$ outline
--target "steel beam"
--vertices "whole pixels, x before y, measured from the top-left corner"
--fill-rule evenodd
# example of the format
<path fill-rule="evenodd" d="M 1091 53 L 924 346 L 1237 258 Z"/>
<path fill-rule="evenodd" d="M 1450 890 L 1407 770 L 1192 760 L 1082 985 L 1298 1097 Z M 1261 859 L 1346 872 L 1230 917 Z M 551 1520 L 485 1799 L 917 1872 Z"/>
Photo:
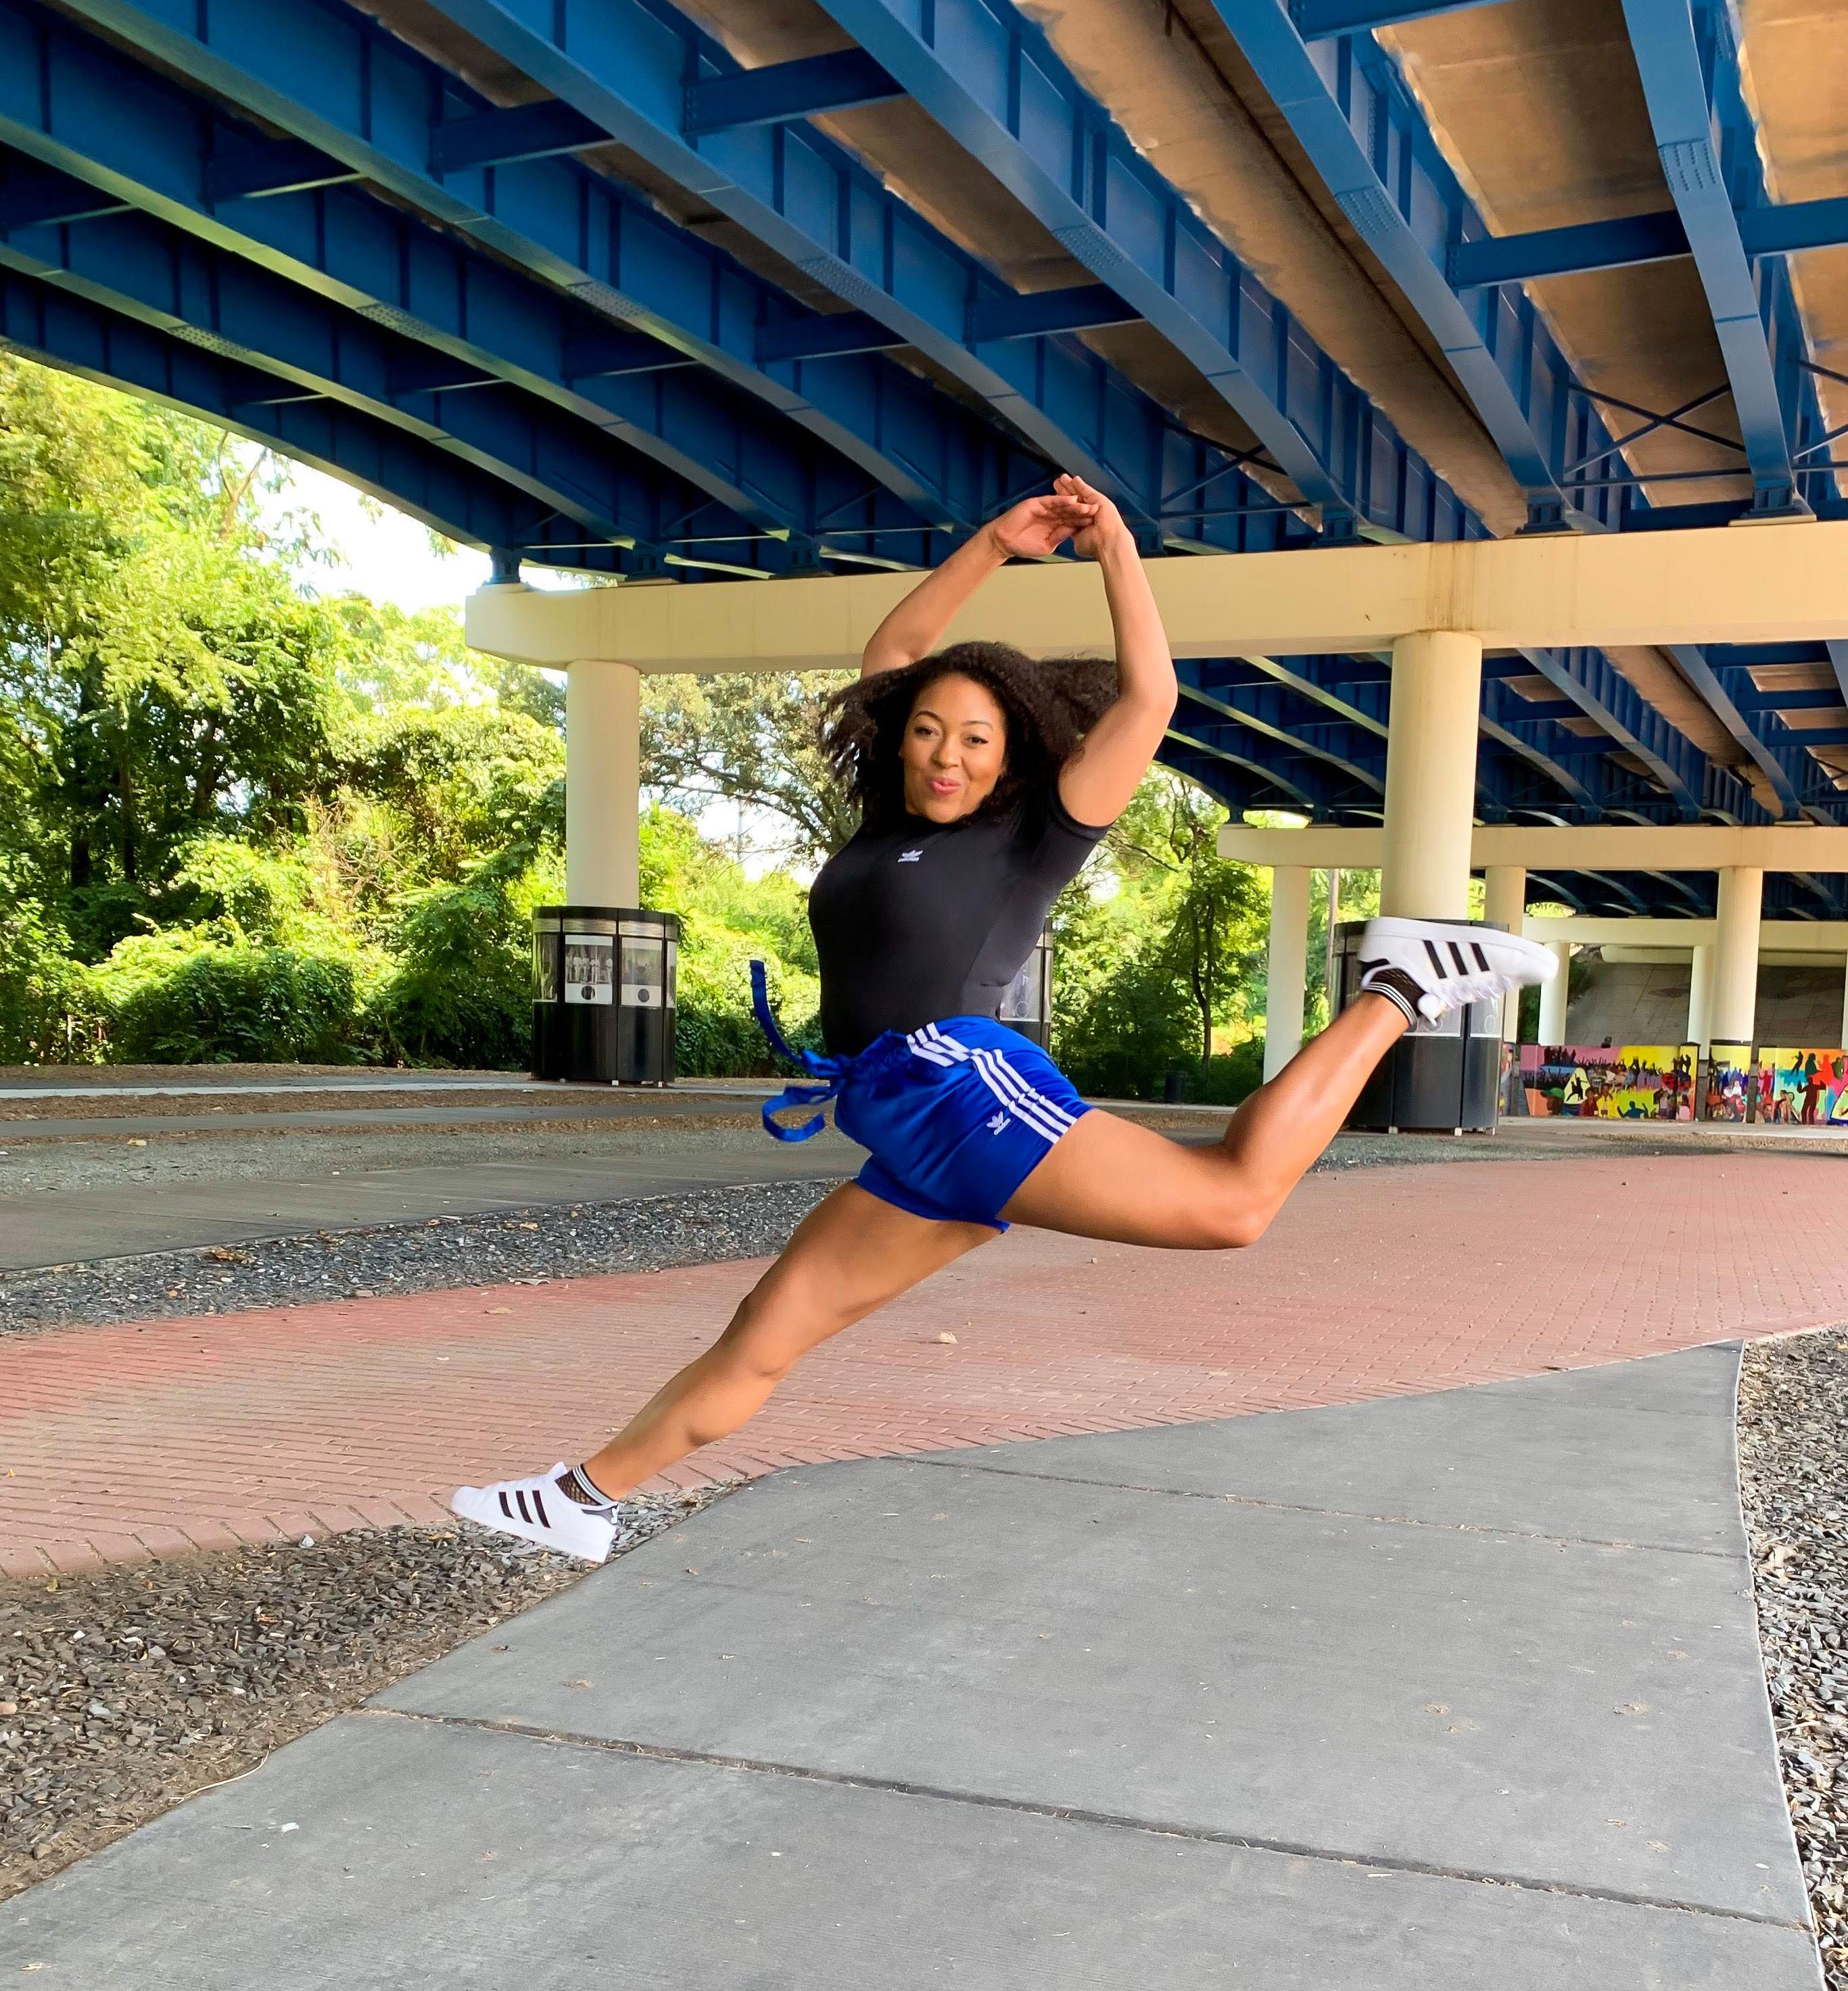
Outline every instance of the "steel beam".
<path fill-rule="evenodd" d="M 1486 0 L 1292 0 L 1292 13 L 1305 40 L 1318 40 L 1354 32 L 1369 32 L 1375 28 L 1401 23 L 1486 3 Z"/>
<path fill-rule="evenodd" d="M 1396 460 L 1428 491 L 1439 482 L 1132 144 L 1107 109 L 1085 91 L 1026 15 L 1002 0 L 917 9 L 895 0 L 821 0 L 825 12 L 881 62 L 948 134 L 991 172 L 1058 240 L 1188 359 L 1248 427 L 1304 497 L 1321 507 L 1331 528 L 1405 529 L 1397 482 L 1386 467 Z M 1452 499 L 1433 536 L 1462 536 L 1465 524 Z"/>
<path fill-rule="evenodd" d="M 1677 209 L 1457 243 L 1450 251 L 1451 281 L 1459 289 L 1500 282 L 1523 281 L 1572 273 L 1641 265 L 1690 254 L 1687 232 Z M 1833 198 L 1734 211 L 1744 254 L 1751 259 L 1848 243 L 1848 199 Z"/>
<path fill-rule="evenodd" d="M 798 120 L 885 100 L 904 94 L 901 87 L 872 58 L 859 49 L 846 49 L 726 74 L 696 78 L 686 86 L 682 123 L 685 131 L 701 137 L 725 131 Z"/>
<path fill-rule="evenodd" d="M 1356 731 L 1341 721 L 1292 727 L 1285 702 L 1286 688 L 1281 685 L 1217 685 L 1210 682 L 1197 660 L 1182 659 L 1176 664 L 1183 697 L 1192 705 L 1339 771 L 1357 786 L 1383 796 L 1385 752 L 1375 736 Z"/>
<path fill-rule="evenodd" d="M 1836 820 L 1839 802 L 1822 794 L 1823 772 L 1807 755 L 1808 746 L 1830 744 L 1812 732 L 1799 732 L 1788 727 L 1773 708 L 1755 705 L 1759 694 L 1745 665 L 1714 663 L 1699 645 L 1669 645 L 1666 652 L 1702 696 L 1720 722 L 1758 766 L 1778 796 L 1787 819 L 1814 812 L 1827 820 Z M 1754 709 L 1741 709 L 1734 697 L 1741 693 L 1754 701 Z"/>
<path fill-rule="evenodd" d="M 1848 639 L 1830 639 L 1825 644 L 1828 659 L 1835 674 L 1837 686 L 1845 700 L 1848 700 Z"/>
<path fill-rule="evenodd" d="M 550 174 L 556 200 L 535 206 L 526 273 L 405 211 L 353 189 L 334 188 L 211 206 L 200 191 L 214 158 L 244 150 L 257 134 L 46 12 L 0 0 L 0 137 L 114 199 L 126 200 L 320 294 L 553 400 L 736 505 L 743 489 L 765 526 L 799 531 L 869 515 L 908 492 L 894 522 L 972 526 L 1040 472 L 1037 463 L 978 417 L 892 363 L 855 358 L 781 370 L 789 426 L 727 383 L 741 368 L 765 382 L 750 353 L 760 318 L 791 311 L 784 296 L 594 175 L 556 161 L 480 179 L 498 184 Z M 691 363 L 716 342 L 731 356 L 720 377 Z M 872 483 L 894 495 L 856 513 L 853 495 Z M 1192 463 L 1198 452 L 1169 441 L 1173 462 Z M 631 323 L 599 315 L 609 305 L 628 311 Z M 631 287 L 621 294 L 603 285 L 614 274 Z M 683 333 L 677 345 L 638 328 Z M 670 362 L 684 370 L 665 379 L 652 370 Z"/>
<path fill-rule="evenodd" d="M 480 548 L 512 548 L 542 563 L 638 575 L 659 572 L 651 549 L 586 544 L 583 529 L 508 485 L 415 436 L 322 396 L 301 397 L 284 380 L 13 271 L 0 271 L 0 344 L 29 358 L 209 420 L 318 468 L 407 513 L 451 538 Z"/>
<path fill-rule="evenodd" d="M 689 134 L 684 125 L 686 89 L 707 79 L 745 74 L 715 41 L 666 9 L 636 0 L 558 0 L 542 28 L 490 0 L 456 0 L 447 16 L 698 199 L 726 213 L 816 282 L 884 322 L 961 379 L 1049 459 L 1091 475 L 1140 519 L 1153 519 L 1148 480 L 1162 427 L 1159 410 L 1085 348 L 1043 354 L 1034 342 L 1014 342 L 982 354 L 962 342 L 963 315 L 971 298 L 1005 288 L 903 204 L 846 151 L 798 124 Z M 635 288 L 633 258 L 604 238 L 594 215 L 587 234 L 607 267 L 587 272 L 581 266 L 587 203 L 625 202 L 612 183 L 563 159 L 533 161 L 484 179 L 436 182 L 427 170 L 429 109 L 466 97 L 463 85 L 356 12 L 311 0 L 271 0 L 260 31 L 242 16 L 104 0 L 76 0 L 82 15 L 203 81 L 254 114 L 343 158 L 388 188 L 491 246 L 530 257 L 536 243 L 570 240 L 573 274 L 543 271 L 629 318 Z M 702 325 L 697 356 L 795 413 L 805 400 L 801 371 L 760 368 L 754 352 L 757 326 L 775 318 L 808 315 L 783 304 L 731 325 L 750 340 L 744 355 Z M 537 206 L 547 174 L 553 204 L 563 209 L 547 218 Z M 312 50 L 316 88 L 304 90 L 302 52 Z M 651 326 L 683 345 L 691 325 Z M 1109 427 L 1114 417 L 1134 443 L 1119 449 Z M 699 318 L 717 315 L 702 298 Z M 849 433 L 836 446 L 858 449 Z"/>
<path fill-rule="evenodd" d="M 1746 172 L 1740 149 L 1752 149 L 1752 138 L 1739 87 L 1727 8 L 1703 0 L 1622 0 L 1625 19 L 1666 179 L 1684 228 L 1713 319 L 1753 478 L 1754 510 L 1775 514 L 1799 503 L 1790 437 L 1795 411 L 1785 403 L 1791 358 L 1787 349 L 1775 353 L 1765 310 L 1747 257 L 1727 172 Z"/>
<path fill-rule="evenodd" d="M 703 493 L 759 530 L 811 533 L 820 525 L 815 508 L 865 487 L 844 465 L 832 476 L 805 443 L 790 451 L 756 432 L 741 407 L 725 410 L 722 395 L 694 381 L 576 380 L 569 368 L 587 361 L 573 308 L 536 291 L 522 297 L 519 278 L 454 251 L 431 232 L 422 240 L 409 220 L 389 224 L 410 257 L 389 259 L 424 300 L 446 302 L 453 316 L 432 325 L 372 301 L 371 289 L 290 281 L 298 272 L 230 255 L 204 233 L 195 236 L 138 209 L 122 208 L 83 226 L 8 229 L 2 254 L 9 263 L 215 339 L 230 338 L 224 322 L 230 314 L 255 360 L 279 342 L 305 367 L 304 348 L 323 356 L 324 386 L 336 386 L 342 363 L 395 337 L 393 363 L 399 389 L 493 377 L 542 397 L 531 418 L 536 437 L 584 417 L 584 446 L 599 436 L 641 454 L 686 482 L 691 505 Z M 328 261 L 359 277 L 382 264 L 376 239 L 361 246 L 337 228 L 318 237 Z M 924 522 L 883 493 L 863 519 L 905 533 L 922 550 Z M 419 248 L 461 276 L 454 291 L 438 292 Z M 632 334 L 618 335 L 659 358 L 669 350 Z M 597 359 L 645 364 L 642 355 L 603 352 Z M 511 440 L 507 451 L 516 458 L 537 445 Z"/>
<path fill-rule="evenodd" d="M 709 493 L 634 454 L 601 433 L 458 359 L 415 342 L 138 213 L 127 213 L 91 226 L 16 230 L 0 243 L 0 264 L 84 295 L 120 313 L 258 368 L 293 386 L 364 410 L 462 457 L 590 530 L 608 536 L 661 535 L 663 519 L 680 522 L 673 537 L 730 541 L 728 564 L 788 565 L 784 540 L 763 534 L 760 521 L 710 502 Z"/>
<path fill-rule="evenodd" d="M 1448 253 L 1449 279 L 1458 290 L 1672 260 L 1690 254 L 1686 232 L 1677 211 L 1669 211 L 1501 236 L 1482 236 L 1454 243 Z"/>
<path fill-rule="evenodd" d="M 1466 196 L 1429 142 L 1420 112 L 1378 49 L 1343 41 L 1331 49 L 1311 50 L 1282 0 L 1212 0 L 1215 10 L 1351 224 L 1377 257 L 1442 352 L 1528 500 L 1531 515 L 1543 523 L 1565 524 L 1577 509 L 1560 482 L 1565 427 L 1553 416 L 1571 375 L 1563 354 L 1523 300 L 1504 300 L 1492 292 L 1467 304 L 1452 288 L 1445 268 L 1451 245 L 1482 225 Z M 1606 497 L 1601 522 L 1614 522 L 1616 509 Z"/>
<path fill-rule="evenodd" d="M 1312 764 L 1298 757 L 1295 765 L 1288 767 L 1261 754 L 1247 734 L 1237 745 L 1238 730 L 1228 726 L 1186 725 L 1179 713 L 1164 737 L 1166 743 L 1183 753 L 1234 767 L 1254 779 L 1261 797 L 1268 789 L 1274 806 L 1303 808 L 1318 817 L 1326 814 L 1334 799 L 1330 785 L 1314 771 Z"/>
<path fill-rule="evenodd" d="M 273 0 L 260 20 L 225 9 L 209 19 L 236 49 L 201 43 L 152 9 L 97 2 L 85 12 L 161 62 L 343 163 L 492 253 L 472 258 L 480 290 L 490 262 L 514 263 L 552 294 L 574 297 L 585 322 L 651 334 L 703 368 L 781 412 L 941 527 L 967 529 L 1013 487 L 969 471 L 1006 464 L 1007 441 L 980 418 L 891 362 L 865 356 L 764 370 L 754 358 L 757 326 L 767 319 L 815 316 L 612 181 L 568 158 L 549 158 L 439 179 L 428 168 L 433 132 L 450 114 L 472 115 L 488 107 L 465 86 L 365 18 L 312 0 Z M 0 135 L 39 158 L 242 251 L 291 264 L 288 274 L 313 281 L 331 230 L 367 265 L 370 300 L 356 284 L 342 301 L 386 308 L 419 323 L 459 315 L 454 292 L 428 266 L 393 271 L 415 218 L 345 189 L 240 203 L 221 216 L 202 199 L 202 175 L 214 147 L 242 148 L 251 134 L 26 0 L 0 0 Z M 291 97 L 313 83 L 314 108 Z M 1163 438 L 1145 433 L 1152 457 Z"/>

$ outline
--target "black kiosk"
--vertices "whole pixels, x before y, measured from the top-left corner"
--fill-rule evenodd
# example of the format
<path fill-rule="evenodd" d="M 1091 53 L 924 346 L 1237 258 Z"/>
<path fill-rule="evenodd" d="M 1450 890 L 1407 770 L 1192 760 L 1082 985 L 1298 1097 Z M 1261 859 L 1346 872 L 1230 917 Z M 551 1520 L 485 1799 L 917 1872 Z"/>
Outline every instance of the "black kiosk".
<path fill-rule="evenodd" d="M 1043 1049 L 1050 1049 L 1053 978 L 1053 942 L 1050 932 L 1043 931 L 1033 951 L 1003 995 L 997 1011 L 997 1019 L 1025 1035 Z"/>
<path fill-rule="evenodd" d="M 1501 999 L 1496 998 L 1451 1012 L 1434 1023 L 1423 1019 L 1399 1040 L 1379 1066 L 1347 1118 L 1346 1126 L 1359 1131 L 1491 1132 L 1496 1128 L 1502 1067 Z M 1337 1013 L 1360 992 L 1359 946 L 1363 922 L 1343 922 L 1336 928 Z"/>
<path fill-rule="evenodd" d="M 668 1085 L 675 1082 L 676 978 L 679 922 L 676 916 L 635 909 L 567 905 L 536 908 L 533 918 L 534 961 L 533 1074 L 536 1078 L 614 1084 Z"/>

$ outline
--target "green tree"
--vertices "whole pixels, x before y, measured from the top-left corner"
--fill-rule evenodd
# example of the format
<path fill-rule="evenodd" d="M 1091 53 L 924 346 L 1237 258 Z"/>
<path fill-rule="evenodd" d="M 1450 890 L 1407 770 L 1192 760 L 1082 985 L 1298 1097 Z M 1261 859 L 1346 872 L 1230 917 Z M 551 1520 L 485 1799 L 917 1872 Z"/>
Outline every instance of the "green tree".
<path fill-rule="evenodd" d="M 842 673 L 770 673 L 702 677 L 666 676 L 647 678 L 643 686 L 642 759 L 645 781 L 665 802 L 697 812 L 715 799 L 730 800 L 775 815 L 788 827 L 791 855 L 798 862 L 818 864 L 843 846 L 856 825 L 853 812 L 827 774 L 816 741 L 818 700 L 845 679 Z"/>

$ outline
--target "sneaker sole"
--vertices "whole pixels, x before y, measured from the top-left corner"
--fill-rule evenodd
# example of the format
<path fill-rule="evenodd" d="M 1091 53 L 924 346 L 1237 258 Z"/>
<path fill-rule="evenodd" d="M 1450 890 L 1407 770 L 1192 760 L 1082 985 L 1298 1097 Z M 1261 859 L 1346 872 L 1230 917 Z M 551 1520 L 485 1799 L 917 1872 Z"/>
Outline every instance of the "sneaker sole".
<path fill-rule="evenodd" d="M 555 1533 L 504 1515 L 482 1495 L 479 1511 L 468 1500 L 466 1492 L 458 1492 L 448 1503 L 451 1513 L 490 1532 L 512 1537 L 550 1550 L 601 1566 L 607 1559 L 615 1533 L 612 1527 L 611 1541 L 599 1554 L 562 1543 Z"/>

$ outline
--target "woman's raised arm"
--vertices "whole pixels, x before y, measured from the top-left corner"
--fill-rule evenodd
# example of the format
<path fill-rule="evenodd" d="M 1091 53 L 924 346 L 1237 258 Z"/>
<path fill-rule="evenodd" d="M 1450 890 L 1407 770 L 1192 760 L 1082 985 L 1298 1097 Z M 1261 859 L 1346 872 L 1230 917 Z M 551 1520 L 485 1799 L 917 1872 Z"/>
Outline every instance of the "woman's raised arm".
<path fill-rule="evenodd" d="M 1111 823 L 1132 799 L 1173 717 L 1179 688 L 1168 640 L 1138 549 L 1115 506 L 1079 478 L 1060 477 L 1055 489 L 1080 496 L 1095 506 L 1094 520 L 1074 539 L 1074 550 L 1099 562 L 1115 631 L 1121 691 L 1118 699 L 1091 728 L 1078 751 L 1060 771 L 1060 798 L 1075 821 L 1092 827 Z"/>
<path fill-rule="evenodd" d="M 957 612 L 988 577 L 1009 558 L 1046 558 L 1064 541 L 1091 526 L 1100 500 L 1094 492 L 1081 498 L 1059 487 L 1053 495 L 1028 499 L 985 526 L 912 590 L 880 625 L 863 652 L 862 678 L 910 665 L 935 650 Z M 1060 487 L 1074 481 L 1061 478 Z"/>

